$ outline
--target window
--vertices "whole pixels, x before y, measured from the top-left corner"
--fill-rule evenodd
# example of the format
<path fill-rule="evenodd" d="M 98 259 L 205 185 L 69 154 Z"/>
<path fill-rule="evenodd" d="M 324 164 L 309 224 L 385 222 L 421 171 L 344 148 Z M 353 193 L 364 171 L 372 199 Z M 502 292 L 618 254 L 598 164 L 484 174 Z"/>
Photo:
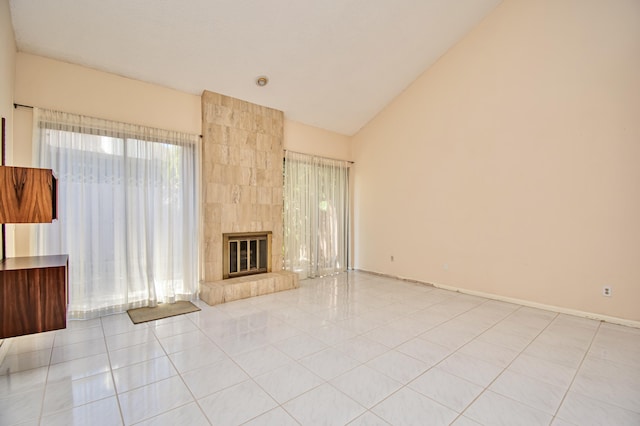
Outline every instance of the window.
<path fill-rule="evenodd" d="M 198 194 L 197 183 L 199 138 L 195 135 L 165 131 L 52 111 L 35 110 L 34 118 L 37 128 L 38 167 L 52 168 L 58 180 L 58 222 L 38 226 L 36 246 L 40 254 L 69 254 L 69 288 L 70 298 L 69 317 L 74 318 L 90 318 L 142 306 L 153 306 L 158 303 L 193 299 L 197 293 L 198 279 Z"/>
<path fill-rule="evenodd" d="M 284 200 L 285 234 L 284 238 L 285 262 L 285 269 L 297 272 L 301 278 L 322 276 L 347 270 L 348 216 L 348 162 L 326 159 L 287 151 L 285 161 L 285 195 Z"/>

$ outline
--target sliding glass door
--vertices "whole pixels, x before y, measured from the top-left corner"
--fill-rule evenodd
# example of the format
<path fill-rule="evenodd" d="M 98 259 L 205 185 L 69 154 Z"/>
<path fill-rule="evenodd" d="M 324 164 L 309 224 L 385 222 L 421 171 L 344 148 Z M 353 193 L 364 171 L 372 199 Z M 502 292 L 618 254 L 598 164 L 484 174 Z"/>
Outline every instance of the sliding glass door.
<path fill-rule="evenodd" d="M 184 134 L 51 111 L 35 110 L 34 117 L 37 129 L 38 166 L 52 169 L 58 180 L 58 205 L 59 221 L 38 227 L 36 247 L 40 254 L 69 254 L 69 286 L 70 300 L 69 313 L 71 318 L 90 318 L 143 306 L 153 306 L 158 303 L 193 299 L 197 293 L 198 279 L 198 243 L 197 194 L 198 136 Z"/>
<path fill-rule="evenodd" d="M 327 275 L 347 270 L 347 263 L 349 198 L 348 189 L 349 162 L 321 158 L 287 151 L 285 159 L 285 197 L 284 201 L 285 233 L 284 237 L 285 269 L 296 272 L 303 278 Z"/>

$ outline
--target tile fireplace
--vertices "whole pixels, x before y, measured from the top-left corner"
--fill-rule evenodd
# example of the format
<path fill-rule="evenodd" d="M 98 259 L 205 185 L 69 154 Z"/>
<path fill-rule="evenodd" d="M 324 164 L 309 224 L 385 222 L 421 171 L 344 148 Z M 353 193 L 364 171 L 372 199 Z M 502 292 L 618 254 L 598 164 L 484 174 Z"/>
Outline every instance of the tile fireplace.
<path fill-rule="evenodd" d="M 203 244 L 202 248 L 203 272 L 200 284 L 200 299 L 211 305 L 293 289 L 299 286 L 297 274 L 283 269 L 283 112 L 211 92 L 205 91 L 202 96 L 203 130 L 202 164 L 203 178 Z"/>

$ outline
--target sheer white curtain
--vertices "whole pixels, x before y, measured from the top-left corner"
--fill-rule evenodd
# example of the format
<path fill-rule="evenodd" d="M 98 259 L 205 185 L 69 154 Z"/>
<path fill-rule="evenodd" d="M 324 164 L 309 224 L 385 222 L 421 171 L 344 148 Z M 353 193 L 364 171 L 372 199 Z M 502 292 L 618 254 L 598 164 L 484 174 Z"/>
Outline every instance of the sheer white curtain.
<path fill-rule="evenodd" d="M 349 186 L 348 181 L 348 162 L 328 159 L 287 151 L 285 157 L 284 220 L 285 233 L 284 237 L 285 269 L 299 273 L 301 278 L 322 276 L 346 270 L 347 264 Z"/>
<path fill-rule="evenodd" d="M 58 220 L 51 224 L 37 225 L 36 247 L 39 254 L 69 254 L 69 318 L 91 318 L 132 308 L 195 298 L 198 285 L 198 180 L 199 136 L 162 130 L 53 111 L 34 109 L 34 149 L 37 167 L 51 168 L 58 180 Z"/>

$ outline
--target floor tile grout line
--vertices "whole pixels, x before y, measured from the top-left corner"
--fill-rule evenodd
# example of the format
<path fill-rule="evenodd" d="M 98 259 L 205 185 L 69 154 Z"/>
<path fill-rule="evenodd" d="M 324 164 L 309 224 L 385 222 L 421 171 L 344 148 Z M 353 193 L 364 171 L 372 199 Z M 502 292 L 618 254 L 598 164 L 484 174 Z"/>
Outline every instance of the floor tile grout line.
<path fill-rule="evenodd" d="M 456 315 L 430 328 L 424 332 L 417 335 L 390 348 L 389 351 L 397 350 L 398 347 L 410 341 L 415 339 L 433 329 L 440 326 L 445 324 L 477 308 L 485 303 L 489 302 L 489 299 L 479 305 L 471 308 Z M 451 356 L 472 341 L 476 339 L 479 335 L 472 339 L 472 340 L 457 348 L 451 353 L 430 367 L 424 372 L 417 377 L 419 377 L 423 374 L 427 372 Z M 425 362 L 417 358 L 412 356 L 412 355 L 399 351 L 401 353 L 411 358 L 421 362 Z M 497 324 L 497 323 L 485 330 L 483 333 Z M 450 348 L 443 345 L 439 345 L 449 349 Z M 430 343 L 439 344 L 438 343 L 426 341 Z M 418 378 L 416 377 L 412 381 Z M 505 317 L 503 320 L 507 318 Z M 501 322 L 502 320 L 498 321 Z"/>
<path fill-rule="evenodd" d="M 213 424 L 200 404 L 200 402 L 182 376 L 182 373 L 177 369 L 168 353 L 167 358 L 180 377 L 180 378 L 191 395 L 196 405 L 204 417 L 207 422 L 211 425 Z M 189 317 L 189 319 L 196 327 L 206 338 L 226 355 L 226 352 L 221 348 L 201 329 L 199 324 L 197 324 Z M 206 396 L 202 397 L 206 399 Z M 162 346 L 162 343 L 159 345 Z"/>
<path fill-rule="evenodd" d="M 504 367 L 499 367 L 503 369 L 490 383 L 483 387 L 483 390 L 468 404 L 466 406 L 454 421 L 461 417 L 463 417 L 465 412 L 484 394 L 499 377 L 514 363 L 516 359 L 523 354 L 526 350 L 558 317 L 560 315 L 556 312 L 553 319 L 549 321 L 547 325 L 542 329 L 538 333 L 535 337 L 531 339 L 529 343 Z M 474 341 L 483 334 L 509 318 L 517 312 L 525 307 L 521 306 L 515 310 L 501 320 L 467 343 L 456 350 L 456 353 L 465 346 Z M 522 403 L 512 398 L 508 399 Z M 536 407 L 531 407 L 539 411 Z M 530 407 L 528 404 L 523 404 L 525 405 Z"/>
<path fill-rule="evenodd" d="M 571 381 L 568 386 L 553 416 L 553 420 L 555 420 L 559 412 L 577 377 L 584 362 L 587 357 L 590 350 L 603 322 L 599 321 L 590 341 L 589 345 L 585 351 L 583 356 L 573 376 Z"/>
<path fill-rule="evenodd" d="M 331 384 L 326 380 L 319 376 L 312 371 L 309 372 L 323 381 L 323 382 L 292 398 L 282 403 L 279 402 L 268 390 L 263 388 L 255 379 L 256 378 L 243 368 L 235 359 L 235 357 L 229 354 L 212 339 L 196 324 L 199 330 L 221 350 L 241 371 L 247 375 L 248 379 L 244 380 L 240 382 L 226 387 L 203 397 L 205 398 L 216 393 L 221 392 L 232 387 L 245 382 L 251 381 L 270 397 L 277 405 L 273 408 L 257 415 L 250 419 L 246 420 L 243 424 L 263 415 L 268 412 L 273 410 L 278 407 L 282 409 L 292 418 L 299 423 L 295 417 L 285 409 L 284 404 L 325 384 Z M 287 354 L 281 351 L 272 344 L 275 342 L 270 342 L 265 345 L 236 355 L 239 355 L 263 348 L 266 346 L 271 346 L 276 350 L 286 356 L 290 361 L 295 363 L 308 370 L 304 365 L 300 364 L 298 360 L 291 357 Z M 308 335 L 307 331 L 301 330 L 303 334 Z M 263 373 L 266 374 L 275 370 L 275 369 Z M 198 401 L 196 398 L 196 402 L 200 406 Z M 200 407 L 202 411 L 204 415 L 204 410 Z M 210 421 L 206 415 L 205 415 L 208 421 Z M 278 341 L 286 340 L 287 339 L 282 339 Z"/>
<path fill-rule="evenodd" d="M 68 408 L 61 409 L 50 413 L 40 417 L 39 420 L 40 422 L 43 418 L 47 418 L 63 414 L 63 413 L 70 412 L 79 408 L 83 407 L 102 401 L 112 398 L 116 398 L 116 395 L 110 395 L 86 402 L 82 404 Z"/>
<path fill-rule="evenodd" d="M 176 366 L 173 360 L 167 350 L 162 344 L 156 333 L 151 328 L 151 332 L 155 337 L 172 367 L 176 372 L 181 381 L 191 396 L 193 401 L 190 401 L 177 407 L 173 407 L 172 409 L 164 411 L 153 416 L 142 420 L 148 420 L 159 416 L 169 412 L 173 410 L 187 405 L 192 402 L 194 402 L 204 417 L 210 425 L 212 424 L 190 387 L 187 384 L 182 374 L 183 374 Z M 186 317 L 191 323 L 195 325 L 197 329 L 201 331 L 199 327 L 190 317 Z M 205 335 L 205 337 L 211 341 L 216 347 L 218 347 L 209 337 Z M 179 333 L 175 335 L 184 334 L 185 333 Z M 150 383 L 158 383 L 158 381 Z M 143 387 L 149 384 L 142 386 Z"/>
<path fill-rule="evenodd" d="M 105 325 L 101 317 L 100 322 L 106 350 L 107 359 L 109 366 L 109 371 L 113 385 L 114 389 L 114 395 L 120 417 L 120 421 L 121 419 L 123 425 L 126 425 L 122 408 L 120 400 L 116 382 L 111 362 L 111 358 L 109 349 L 107 345 L 107 337 L 105 331 Z"/>
<path fill-rule="evenodd" d="M 42 332 L 43 334 L 50 333 L 53 338 L 50 346 L 44 348 L 22 351 L 17 352 L 11 349 L 16 342 L 11 341 L 14 339 L 19 339 L 24 336 L 15 336 L 10 338 L 6 338 L 4 344 L 8 345 L 8 349 L 6 355 L 7 357 L 12 356 L 24 355 L 26 354 L 48 350 L 53 350 L 53 340 L 55 337 L 55 333 L 60 330 L 54 330 L 56 331 Z M 35 333 L 37 334 L 27 335 L 23 337 L 28 337 L 37 336 L 41 333 Z"/>
<path fill-rule="evenodd" d="M 402 390 L 406 388 L 410 391 L 415 392 L 442 406 L 455 412 L 455 410 L 443 404 L 443 403 L 423 394 L 412 389 L 409 385 L 413 382 L 419 377 L 425 374 L 434 368 L 440 363 L 458 351 L 462 346 L 457 349 L 446 357 L 441 360 L 437 363 L 433 365 L 413 379 L 412 379 L 406 383 L 402 384 L 402 386 L 379 401 L 370 408 L 365 407 L 368 412 L 369 410 L 372 414 L 377 415 L 371 410 L 390 398 Z M 446 323 L 453 320 L 458 317 L 490 301 L 486 300 L 478 305 L 470 308 L 438 324 L 421 334 L 423 334 L 432 329 L 438 326 Z M 393 351 L 395 351 L 397 347 L 411 340 L 416 339 L 418 334 L 410 339 L 399 344 L 389 349 L 386 353 Z M 395 381 L 398 381 L 396 379 L 391 377 L 384 373 L 375 369 L 373 370 Z M 427 309 L 439 303 L 446 302 L 444 301 L 448 300 L 452 298 L 448 298 L 429 306 Z M 421 362 L 425 362 L 409 355 L 401 353 L 411 358 Z M 454 418 L 454 422 L 458 418 L 461 414 Z M 361 363 L 361 365 L 365 365 L 367 363 Z M 342 374 L 349 373 L 346 372 Z M 352 369 L 348 371 L 352 371 Z"/>
<path fill-rule="evenodd" d="M 140 423 L 149 421 L 160 417 L 175 410 L 179 409 L 188 405 L 195 402 L 199 409 L 201 408 L 197 402 L 198 401 L 190 401 L 185 403 L 184 403 L 170 409 L 153 415 L 153 416 L 142 419 L 139 420 L 132 424 L 134 425 L 134 426 Z M 211 423 L 203 411 L 202 413 L 204 417 L 211 426 Z M 122 424 L 126 425 L 126 423 Z"/>
<path fill-rule="evenodd" d="M 394 350 L 398 347 L 430 331 L 455 319 L 481 306 L 490 301 L 489 298 L 481 303 L 475 306 L 473 306 L 464 311 L 461 312 L 446 320 L 439 323 L 433 325 L 427 329 L 420 333 L 414 335 L 410 338 L 401 342 L 390 348 L 390 350 Z M 445 302 L 458 296 L 463 294 L 459 293 L 450 297 L 437 302 L 423 309 L 418 310 L 406 315 L 401 315 L 401 318 L 409 318 L 409 315 L 413 314 L 420 311 L 424 311 L 429 309 L 437 305 Z M 372 331 L 388 326 L 391 323 L 384 323 L 379 326 L 365 332 L 357 334 L 357 332 L 355 337 L 362 337 L 367 338 L 365 335 Z M 380 343 L 375 340 L 369 338 L 369 339 Z M 391 321 L 392 324 L 395 321 Z"/>
<path fill-rule="evenodd" d="M 38 422 L 39 424 L 44 414 L 44 410 L 45 400 L 47 392 L 47 387 L 49 380 L 49 374 L 51 366 L 51 362 L 53 357 L 53 349 L 55 344 L 55 340 L 57 336 L 57 330 L 51 343 L 51 350 L 49 359 L 49 363 L 47 366 L 47 372 L 45 378 L 40 409 L 38 417 Z"/>
<path fill-rule="evenodd" d="M 174 363 L 166 349 L 162 344 L 158 336 L 154 331 L 152 327 L 146 326 L 152 334 L 155 340 L 163 351 L 164 355 L 168 360 L 171 364 L 172 368 L 176 371 L 176 375 L 166 378 L 159 380 L 154 381 L 128 390 L 124 392 L 118 392 L 116 388 L 116 395 L 121 415 L 123 417 L 123 413 L 121 408 L 119 399 L 119 395 L 122 394 L 137 390 L 149 385 L 173 378 L 174 377 L 178 376 L 191 396 L 192 396 L 193 400 L 179 406 L 156 414 L 148 418 L 143 419 L 139 420 L 142 421 L 157 417 L 168 412 L 186 405 L 194 401 L 205 417 L 209 421 L 194 395 L 191 390 L 187 385 L 182 376 L 182 374 L 176 367 Z M 122 368 L 126 368 L 131 366 L 140 364 L 151 361 L 154 361 L 161 357 L 157 357 L 149 359 L 121 367 Z M 111 366 L 111 361 L 109 356 L 110 369 L 114 383 L 115 388 L 115 377 L 113 377 L 113 370 L 114 370 Z M 137 344 L 118 349 L 119 350 L 128 348 L 139 345 Z M 173 323 L 173 320 L 165 324 L 161 325 L 167 325 Z M 177 334 L 166 337 L 176 336 L 183 333 L 177 333 Z M 150 342 L 148 340 L 140 344 L 144 344 Z M 123 418 L 123 424 L 127 424 L 126 423 Z M 189 318 L 187 317 L 189 321 L 194 322 Z"/>
<path fill-rule="evenodd" d="M 253 379 L 255 378 L 241 367 L 233 357 L 229 354 L 211 338 L 204 332 L 200 326 L 190 319 L 201 333 L 203 333 L 208 340 L 212 343 L 232 362 L 249 378 L 247 379 L 223 388 L 202 397 L 202 399 L 219 392 L 223 391 L 232 387 L 248 381 L 251 381 L 270 397 L 277 404 L 276 407 L 280 406 L 279 402 L 265 389 Z M 213 424 L 200 404 L 200 403 L 184 380 L 181 373 L 177 370 L 183 382 L 191 394 L 198 407 L 210 424 Z M 265 413 L 261 413 L 253 418 L 259 417 Z M 252 420 L 252 418 L 244 422 L 245 423 Z M 286 353 L 284 355 L 291 359 Z M 267 410 L 267 412 L 273 410 L 273 407 L 271 410 Z M 274 349 L 279 350 L 275 346 Z"/>
<path fill-rule="evenodd" d="M 82 404 L 68 408 L 60 410 L 44 415 L 44 401 L 46 397 L 46 389 L 49 383 L 49 373 L 51 366 L 61 364 L 67 362 L 72 362 L 91 357 L 101 355 L 100 353 L 69 360 L 54 364 L 51 364 L 51 358 L 49 364 L 47 367 L 47 372 L 43 397 L 43 402 L 40 413 L 39 420 L 40 422 L 43 417 L 48 417 L 60 414 L 69 411 L 100 401 L 107 399 L 114 396 L 118 402 L 115 384 L 110 363 L 109 364 L 109 373 L 111 376 L 114 387 L 114 394 L 109 396 L 102 397 L 95 400 L 86 402 Z M 103 372 L 76 379 L 71 379 L 71 382 L 85 379 L 106 373 L 107 372 Z M 99 326 L 90 327 L 85 329 L 96 328 L 100 328 L 103 338 L 106 339 L 102 325 L 102 320 Z M 95 339 L 90 339 L 74 343 L 71 344 L 81 343 L 94 340 L 100 340 L 100 338 Z M 108 349 L 106 351 L 106 340 L 105 343 L 105 348 L 108 361 L 109 359 Z M 118 403 L 119 412 L 122 418 L 122 414 Z M 52 346 L 52 357 L 53 355 L 53 349 L 57 346 Z M 69 346 L 67 345 L 61 345 L 60 347 Z M 55 344 L 55 336 L 54 338 L 53 345 Z"/>
<path fill-rule="evenodd" d="M 321 378 L 324 382 L 307 390 L 279 405 L 288 414 L 297 422 L 299 423 L 297 418 L 283 406 L 296 399 L 317 389 L 324 385 L 328 385 L 336 391 L 343 395 L 350 400 L 361 407 L 366 411 L 370 411 L 370 409 L 363 405 L 359 402 L 355 400 L 350 396 L 343 392 L 332 384 L 330 381 L 334 379 L 326 380 Z M 365 413 L 362 413 L 355 418 L 358 417 Z M 356 419 L 352 419 L 348 421 L 350 422 Z"/>
<path fill-rule="evenodd" d="M 330 386 L 337 391 L 344 395 L 351 400 L 365 409 L 365 412 L 369 411 L 369 409 L 363 406 L 358 402 L 354 400 L 348 395 L 336 388 L 330 381 L 323 378 L 319 376 L 312 371 L 310 372 L 324 381 L 320 384 L 311 388 L 300 394 L 281 404 L 265 389 L 257 382 L 256 382 L 254 377 L 247 372 L 239 365 L 237 366 L 242 369 L 254 383 L 275 401 L 278 407 L 280 407 L 297 422 L 297 419 L 290 413 L 286 409 L 283 405 L 290 401 L 295 399 L 320 387 L 326 384 Z M 354 359 L 354 361 L 358 362 L 358 365 L 342 373 L 335 377 L 338 377 L 348 373 L 348 372 L 352 371 L 360 366 L 366 364 L 361 362 L 358 360 Z M 290 357 L 286 354 L 283 355 L 287 356 L 293 362 L 295 362 L 303 368 L 308 369 L 297 360 Z M 322 341 L 323 344 L 327 345 L 327 348 L 321 350 L 315 353 L 320 352 L 329 348 L 332 348 L 336 350 L 333 345 L 330 345 Z M 313 338 L 306 330 L 298 329 L 299 330 L 306 335 Z M 273 341 L 267 344 L 273 346 Z M 311 356 L 314 354 L 309 354 L 306 356 Z M 234 359 L 230 355 L 226 354 L 231 358 Z M 265 413 L 261 413 L 258 417 Z M 265 372 L 266 375 L 269 372 Z M 281 340 L 286 340 L 285 338 Z M 273 347 L 277 350 L 279 349 Z M 354 358 L 348 357 L 352 359 Z M 356 335 L 359 336 L 361 335 Z M 251 351 L 246 351 L 249 352 Z M 235 364 L 235 359 L 234 362 Z M 270 411 L 272 410 L 267 410 Z M 355 419 L 350 419 L 353 420 Z"/>

